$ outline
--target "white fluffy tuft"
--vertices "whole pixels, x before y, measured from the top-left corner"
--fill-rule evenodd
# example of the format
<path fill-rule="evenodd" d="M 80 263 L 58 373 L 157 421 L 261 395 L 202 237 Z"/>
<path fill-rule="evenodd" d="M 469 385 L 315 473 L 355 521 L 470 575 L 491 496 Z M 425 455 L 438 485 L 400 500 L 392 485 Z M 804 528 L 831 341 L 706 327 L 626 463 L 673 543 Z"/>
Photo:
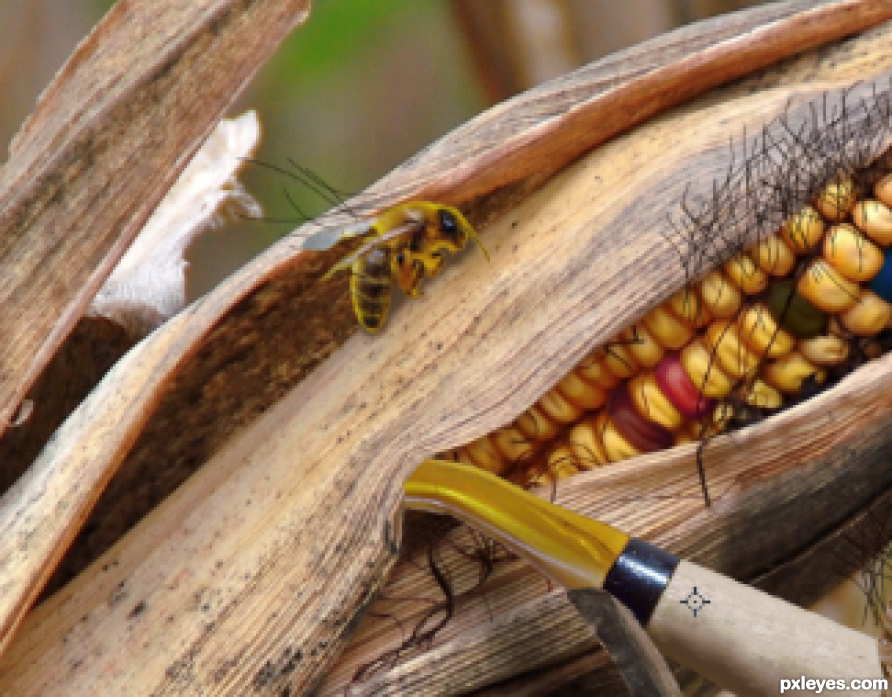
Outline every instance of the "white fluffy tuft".
<path fill-rule="evenodd" d="M 244 159 L 252 154 L 260 141 L 260 127 L 256 112 L 250 111 L 236 118 L 222 120 L 170 189 L 94 299 L 89 312 L 116 321 L 136 337 L 143 337 L 185 306 L 185 251 L 194 239 L 205 230 L 219 226 L 228 216 L 239 215 L 257 218 L 262 214 L 260 206 L 236 178 Z"/>

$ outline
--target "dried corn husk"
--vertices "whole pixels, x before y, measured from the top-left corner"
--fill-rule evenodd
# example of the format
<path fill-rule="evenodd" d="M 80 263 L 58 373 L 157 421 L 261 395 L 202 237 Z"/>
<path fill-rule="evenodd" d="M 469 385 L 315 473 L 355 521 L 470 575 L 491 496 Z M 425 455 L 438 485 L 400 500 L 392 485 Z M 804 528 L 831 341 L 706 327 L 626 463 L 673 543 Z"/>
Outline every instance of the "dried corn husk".
<path fill-rule="evenodd" d="M 583 355 L 685 282 L 672 246 L 649 225 L 675 204 L 684 184 L 696 174 L 706 186 L 727 168 L 727 133 L 783 113 L 790 95 L 801 100 L 889 69 L 886 33 L 876 32 L 869 40 L 811 56 L 760 79 L 765 91 L 738 103 L 733 91 L 708 98 L 728 121 L 689 108 L 685 131 L 661 121 L 663 140 L 615 140 L 529 196 L 525 186 L 479 204 L 493 263 L 471 254 L 448 268 L 423 299 L 403 306 L 380 337 L 356 335 L 296 387 L 292 385 L 352 330 L 342 282 L 316 283 L 337 254 L 295 257 L 294 239 L 285 241 L 225 283 L 202 303 L 184 311 L 127 356 L 69 421 L 4 503 L 3 602 L 6 642 L 103 483 L 117 466 L 155 467 L 190 458 L 206 463 L 200 471 L 125 538 L 27 620 L 0 665 L 0 685 L 7 691 L 242 693 L 247 689 L 304 692 L 319 681 L 394 562 L 400 538 L 399 498 L 402 479 L 418 459 L 470 440 L 516 416 Z M 466 127 L 384 182 L 362 202 L 379 204 L 419 192 L 446 202 L 457 202 L 536 173 L 555 171 L 580 151 L 664 108 L 753 67 L 892 17 L 889 3 L 797 3 L 775 6 L 676 33 L 625 56 L 628 74 L 603 88 L 610 61 L 509 103 Z M 764 537 L 742 546 L 736 525 L 707 526 L 699 495 L 679 496 L 695 485 L 688 449 L 602 473 L 622 507 L 632 509 L 641 484 L 664 487 L 665 509 L 648 513 L 640 525 L 685 554 L 708 548 L 716 559 L 759 557 Z M 724 489 L 727 521 L 760 521 L 795 492 L 779 486 L 796 450 L 809 457 L 829 457 L 830 427 L 817 440 L 783 422 L 784 463 L 777 439 L 763 451 L 756 442 L 744 459 L 732 438 L 715 440 L 725 460 L 709 468 L 714 485 L 764 482 L 777 498 L 763 499 L 763 488 Z M 864 390 L 866 403 L 845 392 L 833 392 L 845 447 L 877 450 L 884 403 L 879 390 Z M 788 479 L 801 491 L 831 492 L 835 467 L 815 467 Z M 521 666 L 499 655 L 497 668 L 449 684 L 469 689 L 514 675 Z M 875 469 L 853 481 L 877 493 L 885 488 Z M 855 510 L 871 497 L 862 489 L 849 499 Z M 878 362 L 866 376 L 880 380 L 885 363 Z M 533 619 L 542 612 L 533 589 Z"/>

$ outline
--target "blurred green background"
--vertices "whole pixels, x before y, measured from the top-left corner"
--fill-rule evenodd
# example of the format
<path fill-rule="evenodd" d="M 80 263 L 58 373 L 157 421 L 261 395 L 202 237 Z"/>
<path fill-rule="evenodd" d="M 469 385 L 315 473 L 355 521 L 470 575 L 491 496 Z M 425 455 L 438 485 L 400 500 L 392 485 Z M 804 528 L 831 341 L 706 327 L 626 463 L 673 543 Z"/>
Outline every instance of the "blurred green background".
<path fill-rule="evenodd" d="M 323 0 L 315 4 L 309 21 L 291 36 L 230 112 L 234 115 L 249 109 L 258 110 L 263 128 L 263 141 L 256 158 L 284 166 L 290 156 L 338 189 L 349 192 L 359 191 L 422 147 L 486 107 L 483 93 L 473 78 L 471 66 L 449 4 L 435 0 Z M 0 81 L 4 96 L 0 119 L 0 139 L 7 144 L 33 106 L 37 96 L 78 43 L 114 3 L 107 0 L 0 0 Z M 234 224 L 205 235 L 190 251 L 190 297 L 201 293 L 295 226 L 286 224 Z M 262 202 L 267 216 L 286 217 L 295 215 L 282 193 L 282 186 L 311 214 L 330 207 L 303 187 L 283 176 L 248 165 L 242 173 L 250 191 Z"/>
<path fill-rule="evenodd" d="M 546 0 L 316 0 L 309 21 L 293 33 L 230 112 L 234 115 L 251 108 L 259 112 L 264 132 L 258 159 L 283 166 L 289 156 L 341 191 L 354 192 L 361 190 L 429 143 L 492 104 L 552 76 L 686 22 L 756 3 L 728 0 Z M 0 115 L 0 140 L 7 143 L 30 112 L 38 95 L 77 44 L 114 3 L 108 0 L 0 0 L 0 84 L 4 100 Z M 235 224 L 203 236 L 190 251 L 189 285 L 191 298 L 202 293 L 294 226 Z M 312 215 L 329 207 L 297 183 L 250 165 L 242 176 L 271 218 L 294 215 L 282 192 L 283 186 Z"/>

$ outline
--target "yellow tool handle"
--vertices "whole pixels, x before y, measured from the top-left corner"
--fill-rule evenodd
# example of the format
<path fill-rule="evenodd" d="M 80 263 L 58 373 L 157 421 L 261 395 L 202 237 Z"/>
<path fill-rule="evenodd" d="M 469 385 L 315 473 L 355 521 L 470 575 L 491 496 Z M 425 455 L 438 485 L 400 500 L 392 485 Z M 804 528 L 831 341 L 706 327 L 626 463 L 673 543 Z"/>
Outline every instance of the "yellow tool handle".
<path fill-rule="evenodd" d="M 404 505 L 411 509 L 452 515 L 508 547 L 553 580 L 568 589 L 604 586 L 604 577 L 627 544 L 629 536 L 605 524 L 561 508 L 528 493 L 483 470 L 448 461 L 428 460 L 419 465 L 404 485 Z"/>
<path fill-rule="evenodd" d="M 663 653 L 740 696 L 784 694 L 816 694 L 821 684 L 821 693 L 879 695 L 879 690 L 854 689 L 852 680 L 880 680 L 882 676 L 875 639 L 673 555 L 604 524 L 566 510 L 522 490 L 483 470 L 451 462 L 429 460 L 420 465 L 405 484 L 405 503 L 408 508 L 450 514 L 493 537 L 568 589 L 603 588 L 628 607 Z M 825 681 L 834 680 L 832 689 Z"/>

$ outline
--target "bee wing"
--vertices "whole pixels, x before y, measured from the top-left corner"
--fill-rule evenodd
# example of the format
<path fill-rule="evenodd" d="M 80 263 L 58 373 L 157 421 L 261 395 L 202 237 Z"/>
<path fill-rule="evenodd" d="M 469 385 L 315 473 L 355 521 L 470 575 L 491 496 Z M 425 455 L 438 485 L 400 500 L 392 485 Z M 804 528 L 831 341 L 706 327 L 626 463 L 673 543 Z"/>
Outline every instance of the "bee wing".
<path fill-rule="evenodd" d="M 332 247 L 343 238 L 359 236 L 369 231 L 373 223 L 367 220 L 363 220 L 349 225 L 329 226 L 321 228 L 306 238 L 301 249 L 311 251 L 326 251 Z"/>
<path fill-rule="evenodd" d="M 413 221 L 393 228 L 381 235 L 373 237 L 366 243 L 353 253 L 343 258 L 333 267 L 326 274 L 323 279 L 327 278 L 334 273 L 338 271 L 348 269 L 359 259 L 381 245 L 406 233 L 418 229 L 420 223 Z"/>

